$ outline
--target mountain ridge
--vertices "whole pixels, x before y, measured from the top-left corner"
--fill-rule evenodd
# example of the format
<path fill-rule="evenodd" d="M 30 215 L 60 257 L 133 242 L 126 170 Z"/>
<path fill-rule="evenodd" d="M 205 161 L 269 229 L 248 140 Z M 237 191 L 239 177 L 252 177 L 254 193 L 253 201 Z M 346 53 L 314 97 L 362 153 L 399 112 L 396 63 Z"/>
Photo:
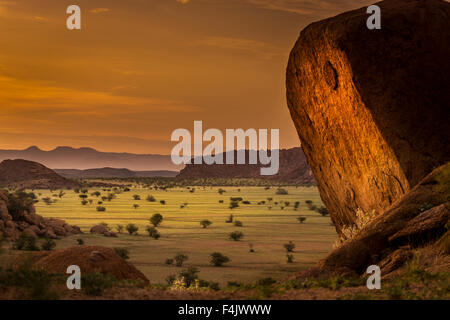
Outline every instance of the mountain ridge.
<path fill-rule="evenodd" d="M 65 146 L 60 146 L 48 151 L 43 150 L 36 146 L 31 146 L 23 150 L 0 150 L 0 161 L 11 159 L 23 159 L 40 163 L 50 168 L 87 170 L 86 169 L 110 167 L 113 168 L 125 168 L 135 171 L 179 171 L 183 167 L 172 163 L 170 155 L 152 154 L 141 154 L 108 152 L 102 152 L 95 149 L 86 147 L 76 148 Z"/>

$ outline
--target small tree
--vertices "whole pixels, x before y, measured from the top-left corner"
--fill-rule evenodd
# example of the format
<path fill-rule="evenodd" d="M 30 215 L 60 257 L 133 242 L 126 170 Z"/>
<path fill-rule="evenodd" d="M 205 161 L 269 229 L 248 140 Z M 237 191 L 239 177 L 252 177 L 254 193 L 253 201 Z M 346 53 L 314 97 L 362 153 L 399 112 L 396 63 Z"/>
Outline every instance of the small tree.
<path fill-rule="evenodd" d="M 306 221 L 306 217 L 300 216 L 302 217 L 298 217 L 297 220 L 302 224 Z"/>
<path fill-rule="evenodd" d="M 288 191 L 287 190 L 282 188 L 278 188 L 276 192 L 277 195 L 288 195 Z"/>
<path fill-rule="evenodd" d="M 93 192 L 91 195 L 97 197 L 98 197 L 102 194 L 98 191 Z"/>
<path fill-rule="evenodd" d="M 238 201 L 231 201 L 229 207 L 231 209 L 233 209 L 239 207 L 239 205 Z"/>
<path fill-rule="evenodd" d="M 235 232 L 231 232 L 229 236 L 231 240 L 237 241 L 241 240 L 243 237 L 244 236 L 242 232 L 238 231 L 233 231 Z"/>
<path fill-rule="evenodd" d="M 124 226 L 120 224 L 116 226 L 116 231 L 117 229 L 118 233 L 122 233 L 124 228 Z"/>
<path fill-rule="evenodd" d="M 137 201 L 137 200 L 141 200 L 140 196 L 138 195 L 133 195 L 133 199 Z"/>
<path fill-rule="evenodd" d="M 85 243 L 83 239 L 79 238 L 78 240 L 77 238 L 77 244 L 80 245 L 84 245 L 84 243 Z"/>
<path fill-rule="evenodd" d="M 211 254 L 211 264 L 212 264 L 217 267 L 221 266 L 225 263 L 229 262 L 231 260 L 226 256 L 218 252 L 215 252 Z"/>
<path fill-rule="evenodd" d="M 206 220 L 202 220 L 200 223 L 200 225 L 204 228 L 206 228 L 212 224 L 212 222 L 208 220 L 204 219 Z"/>
<path fill-rule="evenodd" d="M 228 223 L 232 223 L 234 218 L 233 214 L 230 214 L 229 218 L 227 218 L 229 219 L 224 222 Z"/>
<path fill-rule="evenodd" d="M 133 204 L 133 207 L 136 211 L 139 207 L 139 204 Z"/>
<path fill-rule="evenodd" d="M 148 202 L 156 202 L 156 200 L 154 196 L 150 195 L 148 195 L 146 199 Z"/>
<path fill-rule="evenodd" d="M 284 244 L 284 248 L 285 248 L 287 252 L 293 252 L 296 246 L 295 245 L 292 241 L 288 241 L 290 242 L 286 244 Z"/>
<path fill-rule="evenodd" d="M 174 258 L 174 259 L 176 262 L 176 266 L 181 267 L 186 260 L 188 260 L 188 256 L 184 254 L 181 253 L 177 254 Z"/>
<path fill-rule="evenodd" d="M 138 233 L 139 228 L 134 224 L 131 223 L 126 226 L 126 229 L 130 235 L 134 235 Z"/>
<path fill-rule="evenodd" d="M 163 216 L 161 214 L 157 213 L 153 215 L 150 219 L 150 223 L 154 225 L 156 227 L 161 224 L 163 220 Z"/>
<path fill-rule="evenodd" d="M 325 215 L 326 217 L 329 213 L 326 207 L 322 206 L 321 206 L 315 210 L 320 214 L 325 217 Z"/>
<path fill-rule="evenodd" d="M 166 201 L 164 200 L 160 200 L 160 204 L 163 205 L 167 204 L 166 203 Z"/>
<path fill-rule="evenodd" d="M 293 263 L 294 261 L 294 256 L 291 254 L 287 254 L 287 263 Z"/>
<path fill-rule="evenodd" d="M 243 227 L 243 223 L 241 221 L 237 220 L 235 220 L 234 225 L 237 227 Z"/>
<path fill-rule="evenodd" d="M 156 240 L 160 238 L 160 234 L 156 228 L 157 227 L 151 226 L 147 226 L 147 228 L 146 229 L 150 237 Z"/>

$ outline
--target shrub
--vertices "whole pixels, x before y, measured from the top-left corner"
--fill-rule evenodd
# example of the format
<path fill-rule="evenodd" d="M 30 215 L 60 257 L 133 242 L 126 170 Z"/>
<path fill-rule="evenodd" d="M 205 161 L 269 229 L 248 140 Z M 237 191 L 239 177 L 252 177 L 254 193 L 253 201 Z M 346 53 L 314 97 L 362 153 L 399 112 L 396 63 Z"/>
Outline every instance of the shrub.
<path fill-rule="evenodd" d="M 293 252 L 296 246 L 295 245 L 292 241 L 288 241 L 290 242 L 286 244 L 284 244 L 284 248 L 285 248 L 287 252 Z"/>
<path fill-rule="evenodd" d="M 300 216 L 302 217 L 298 217 L 297 219 L 300 223 L 304 223 L 306 221 L 306 217 Z"/>
<path fill-rule="evenodd" d="M 174 258 L 174 259 L 176 262 L 176 266 L 181 267 L 186 260 L 188 260 L 188 256 L 184 254 L 181 253 L 177 254 Z"/>
<path fill-rule="evenodd" d="M 39 251 L 39 249 L 36 244 L 36 240 L 37 239 L 32 236 L 28 236 L 22 233 L 18 239 L 14 241 L 13 245 L 13 249 L 15 250 L 34 251 Z"/>
<path fill-rule="evenodd" d="M 254 253 L 255 252 L 254 247 L 252 243 L 249 243 L 249 251 L 250 253 Z"/>
<path fill-rule="evenodd" d="M 231 214 L 228 219 L 229 220 L 224 221 L 227 223 L 232 223 L 234 218 L 233 214 Z"/>
<path fill-rule="evenodd" d="M 230 239 L 235 240 L 233 241 L 238 241 L 242 239 L 243 237 L 244 236 L 242 232 L 238 231 L 233 231 L 235 232 L 230 233 L 230 236 L 229 234 Z"/>
<path fill-rule="evenodd" d="M 81 204 L 84 206 L 88 204 L 88 201 L 87 200 L 83 200 L 82 202 L 81 200 Z"/>
<path fill-rule="evenodd" d="M 124 248 L 114 248 L 114 250 L 122 259 L 127 260 L 129 259 L 129 253 L 128 249 Z"/>
<path fill-rule="evenodd" d="M 218 252 L 215 252 L 211 254 L 211 264 L 212 264 L 217 267 L 221 266 L 225 263 L 229 262 L 231 260 L 226 256 Z"/>
<path fill-rule="evenodd" d="M 116 279 L 109 275 L 104 274 L 100 273 L 95 273 L 91 274 L 87 274 L 83 275 L 81 279 L 82 289 L 87 295 L 97 296 L 101 296 L 103 294 L 104 290 L 112 287 L 118 283 Z"/>
<path fill-rule="evenodd" d="M 56 300 L 60 298 L 58 292 L 54 288 L 54 278 L 55 276 L 43 270 L 32 270 L 28 264 L 21 266 L 17 269 L 13 269 L 2 271 L 0 268 L 0 291 L 4 288 L 11 287 L 24 289 L 26 291 L 21 294 L 21 299 L 36 300 Z"/>
<path fill-rule="evenodd" d="M 163 220 L 163 216 L 161 214 L 157 213 L 153 215 L 150 219 L 150 223 L 154 225 L 156 227 L 161 224 Z"/>
<path fill-rule="evenodd" d="M 130 235 L 134 235 L 138 233 L 139 228 L 134 224 L 131 223 L 126 226 L 126 229 Z"/>
<path fill-rule="evenodd" d="M 204 219 L 206 220 L 202 220 L 200 223 L 200 225 L 204 228 L 206 228 L 212 224 L 212 222 L 208 220 Z"/>
<path fill-rule="evenodd" d="M 166 258 L 165 264 L 168 265 L 172 265 L 174 263 L 174 259 L 172 258 L 168 258 L 167 260 Z"/>
<path fill-rule="evenodd" d="M 287 190 L 282 188 L 278 188 L 276 192 L 277 195 L 288 195 L 288 191 Z"/>
<path fill-rule="evenodd" d="M 133 195 L 133 199 L 136 200 L 141 200 L 140 196 L 138 195 Z"/>
<path fill-rule="evenodd" d="M 106 208 L 102 206 L 97 206 L 96 210 L 99 212 L 105 212 L 106 210 Z"/>
<path fill-rule="evenodd" d="M 150 237 L 156 240 L 160 238 L 160 236 L 161 236 L 156 228 L 157 227 L 152 226 L 148 226 L 146 229 Z"/>
<path fill-rule="evenodd" d="M 124 226 L 120 224 L 116 226 L 116 231 L 117 229 L 118 233 L 122 233 L 124 229 Z"/>
<path fill-rule="evenodd" d="M 287 263 L 293 263 L 294 261 L 294 256 L 291 254 L 287 254 Z"/>
<path fill-rule="evenodd" d="M 322 206 L 321 206 L 315 210 L 317 211 L 317 212 L 323 216 L 327 216 L 329 213 L 326 207 Z"/>
<path fill-rule="evenodd" d="M 135 210 L 139 208 L 139 204 L 133 204 L 133 207 Z"/>
<path fill-rule="evenodd" d="M 310 200 L 305 200 L 305 204 L 310 205 L 314 202 Z"/>
<path fill-rule="evenodd" d="M 102 194 L 98 191 L 93 192 L 91 195 L 97 197 L 98 197 Z"/>
<path fill-rule="evenodd" d="M 85 243 L 83 239 L 79 238 L 78 240 L 77 238 L 77 244 L 80 245 L 84 245 Z"/>
<path fill-rule="evenodd" d="M 43 198 L 42 197 L 42 201 L 47 205 L 51 205 L 53 202 L 53 200 L 51 198 L 47 197 Z"/>
<path fill-rule="evenodd" d="M 236 201 L 231 201 L 229 207 L 231 209 L 233 209 L 239 207 L 239 203 Z"/>
<path fill-rule="evenodd" d="M 154 196 L 150 195 L 148 196 L 147 196 L 146 200 L 149 202 L 156 202 L 156 200 Z"/>
<path fill-rule="evenodd" d="M 237 220 L 235 220 L 234 225 L 237 227 L 243 227 L 243 223 L 241 221 Z"/>
<path fill-rule="evenodd" d="M 243 198 L 241 197 L 230 197 L 230 201 L 233 202 L 238 202 L 243 201 Z"/>
<path fill-rule="evenodd" d="M 56 244 L 54 240 L 50 239 L 45 239 L 41 246 L 42 250 L 47 251 L 49 251 L 53 250 L 56 246 Z"/>
<path fill-rule="evenodd" d="M 199 271 L 196 267 L 190 266 L 188 268 L 184 269 L 179 273 L 179 277 L 184 279 L 184 283 L 187 288 L 191 286 L 198 278 L 198 275 Z"/>

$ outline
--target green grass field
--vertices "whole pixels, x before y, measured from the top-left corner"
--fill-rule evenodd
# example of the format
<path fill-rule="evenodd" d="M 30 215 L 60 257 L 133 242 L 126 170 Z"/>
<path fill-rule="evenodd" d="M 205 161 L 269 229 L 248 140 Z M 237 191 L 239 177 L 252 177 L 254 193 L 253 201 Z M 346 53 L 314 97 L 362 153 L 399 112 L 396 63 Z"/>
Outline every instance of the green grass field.
<path fill-rule="evenodd" d="M 47 197 L 59 200 L 49 206 L 40 200 L 36 205 L 37 213 L 47 217 L 61 218 L 72 224 L 80 226 L 85 234 L 65 238 L 57 242 L 57 249 L 77 245 L 76 239 L 83 238 L 86 245 L 100 245 L 110 247 L 127 247 L 130 252 L 130 261 L 148 277 L 152 283 L 165 283 L 165 278 L 169 275 L 178 273 L 180 268 L 166 265 L 165 261 L 178 253 L 185 253 L 190 257 L 185 266 L 192 265 L 200 269 L 199 277 L 203 279 L 223 284 L 229 281 L 247 282 L 266 277 L 283 278 L 290 273 L 310 267 L 332 250 L 332 244 L 337 238 L 329 217 L 323 217 L 318 213 L 307 208 L 304 200 L 312 200 L 318 207 L 322 204 L 316 187 L 285 187 L 289 195 L 277 195 L 275 186 L 266 191 L 263 187 L 222 187 L 226 192 L 220 195 L 217 187 L 195 187 L 195 192 L 191 193 L 187 188 L 175 188 L 165 191 L 140 188 L 132 188 L 130 192 L 123 192 L 110 202 L 106 201 L 102 204 L 106 208 L 106 212 L 97 212 L 96 208 L 100 199 L 90 194 L 99 190 L 104 196 L 109 193 L 100 189 L 89 189 L 88 199 L 94 199 L 92 204 L 82 205 L 78 194 L 69 190 L 60 200 L 47 190 L 36 191 L 40 199 Z M 89 234 L 89 228 L 101 222 L 107 223 L 114 231 L 118 224 L 134 223 L 139 226 L 139 235 L 120 234 L 118 238 L 109 238 Z M 154 240 L 149 237 L 145 230 L 151 216 L 157 212 L 163 215 L 164 221 L 158 228 L 161 235 L 160 240 Z M 217 251 L 232 259 L 225 267 L 213 267 L 210 263 L 210 254 Z M 282 245 L 292 240 L 296 245 L 294 253 L 294 263 L 287 263 L 286 251 Z M 252 204 L 240 204 L 238 208 L 229 209 L 230 197 L 241 197 Z M 240 241 L 229 240 L 229 234 L 234 231 L 244 232 L 244 238 Z M 243 227 L 237 227 L 229 223 L 225 223 L 230 214 L 243 223 Z M 199 225 L 202 219 L 209 219 L 213 224 L 205 230 Z M 307 218 L 302 225 L 296 220 L 300 215 Z M 153 195 L 157 201 L 153 202 L 146 201 L 147 195 Z M 301 202 L 298 211 L 293 210 L 295 201 Z M 287 201 L 291 204 L 282 210 L 281 203 Z M 255 252 L 249 253 L 249 243 L 253 244 Z M 132 195 L 140 195 L 141 200 L 134 200 Z M 139 204 L 139 209 L 133 209 L 133 204 Z M 160 204 L 159 200 L 166 200 L 166 205 Z M 256 204 L 266 200 L 266 204 Z M 267 198 L 273 198 L 270 204 Z M 187 206 L 180 208 L 186 202 Z"/>

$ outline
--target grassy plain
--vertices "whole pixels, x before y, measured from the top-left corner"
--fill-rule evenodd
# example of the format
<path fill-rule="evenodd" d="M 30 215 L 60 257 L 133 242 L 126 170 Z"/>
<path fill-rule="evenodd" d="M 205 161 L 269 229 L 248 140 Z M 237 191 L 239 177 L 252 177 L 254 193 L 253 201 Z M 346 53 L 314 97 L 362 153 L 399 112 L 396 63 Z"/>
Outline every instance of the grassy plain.
<path fill-rule="evenodd" d="M 262 187 L 220 187 L 227 191 L 220 196 L 217 187 L 195 187 L 195 192 L 190 192 L 191 188 L 174 188 L 165 190 L 151 190 L 141 187 L 134 187 L 128 192 L 119 193 L 112 201 L 103 201 L 106 212 L 98 212 L 96 208 L 101 198 L 90 195 L 95 191 L 101 192 L 104 197 L 110 192 L 98 188 L 88 190 L 88 199 L 93 199 L 92 204 L 82 205 L 78 194 L 70 190 L 61 198 L 54 197 L 55 191 L 43 190 L 35 191 L 41 199 L 47 197 L 58 200 L 49 206 L 40 200 L 36 205 L 37 213 L 46 217 L 60 218 L 81 227 L 85 234 L 65 238 L 57 241 L 57 249 L 77 245 L 77 239 L 82 238 L 86 245 L 100 245 L 108 247 L 126 247 L 130 252 L 130 261 L 148 277 L 152 283 L 165 283 L 166 276 L 180 272 L 181 268 L 166 265 L 165 261 L 178 253 L 183 253 L 189 256 L 184 266 L 192 265 L 200 269 L 199 278 L 224 284 L 230 281 L 248 282 L 267 277 L 280 279 L 295 271 L 302 270 L 314 264 L 328 253 L 337 237 L 329 217 L 324 217 L 306 207 L 305 200 L 311 200 L 318 206 L 322 205 L 317 188 L 313 187 L 285 187 L 289 195 L 276 195 L 276 186 L 269 189 Z M 114 230 L 118 224 L 134 223 L 139 226 L 139 235 L 133 236 L 123 233 L 117 238 L 109 238 L 89 234 L 89 229 L 102 221 Z M 163 214 L 164 220 L 158 228 L 161 235 L 160 239 L 154 240 L 149 237 L 145 230 L 151 216 L 156 213 Z M 210 263 L 210 254 L 217 251 L 222 253 L 232 260 L 223 267 L 213 267 Z M 286 252 L 283 245 L 291 240 L 297 245 L 293 253 L 295 263 L 287 263 Z M 229 209 L 230 197 L 241 197 L 251 204 L 240 203 L 239 208 Z M 229 239 L 229 234 L 234 231 L 241 231 L 245 235 L 241 241 L 233 241 Z M 229 223 L 225 223 L 230 214 L 243 223 L 243 227 L 237 227 Z M 213 224 L 205 229 L 199 225 L 202 219 L 209 219 Z M 154 195 L 156 202 L 146 202 L 147 195 Z M 296 219 L 300 216 L 306 217 L 306 221 L 302 224 Z M 299 208 L 294 210 L 295 201 L 301 202 Z M 250 253 L 249 246 L 250 242 L 256 252 Z M 142 200 L 134 200 L 133 195 L 139 195 Z M 134 209 L 133 204 L 138 204 L 140 208 Z M 166 204 L 161 204 L 159 200 L 165 200 Z M 265 200 L 265 204 L 257 203 Z M 287 207 L 285 201 L 291 203 Z M 270 202 L 267 198 L 274 198 Z"/>

